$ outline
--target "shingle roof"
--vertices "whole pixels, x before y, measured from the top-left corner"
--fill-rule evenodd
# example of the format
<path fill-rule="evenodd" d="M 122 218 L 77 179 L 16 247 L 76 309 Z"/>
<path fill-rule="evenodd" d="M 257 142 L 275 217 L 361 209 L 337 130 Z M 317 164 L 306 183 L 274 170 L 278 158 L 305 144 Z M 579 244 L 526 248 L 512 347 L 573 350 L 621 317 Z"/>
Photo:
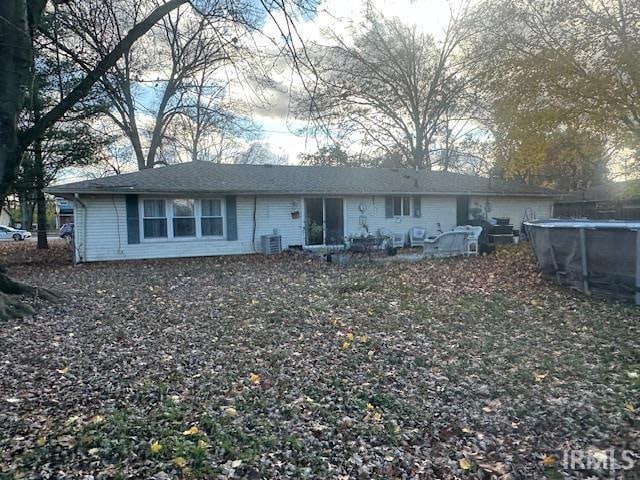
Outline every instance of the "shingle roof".
<path fill-rule="evenodd" d="M 280 166 L 217 164 L 201 161 L 178 164 L 126 174 L 49 187 L 47 191 L 54 194 L 75 193 L 89 193 L 93 194 L 108 193 L 206 193 L 323 194 L 476 194 L 519 195 L 534 195 L 555 196 L 556 192 L 511 182 L 446 172 L 354 167 L 304 166 Z"/>

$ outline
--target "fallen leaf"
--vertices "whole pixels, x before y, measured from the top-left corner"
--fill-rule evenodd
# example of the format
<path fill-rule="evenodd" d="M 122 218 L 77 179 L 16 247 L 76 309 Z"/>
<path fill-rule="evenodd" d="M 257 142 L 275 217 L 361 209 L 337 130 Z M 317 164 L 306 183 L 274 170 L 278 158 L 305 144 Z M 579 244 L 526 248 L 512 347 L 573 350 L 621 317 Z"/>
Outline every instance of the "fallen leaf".
<path fill-rule="evenodd" d="M 150 446 L 150 449 L 151 453 L 156 454 L 160 452 L 163 448 L 163 446 L 157 441 L 153 441 Z"/>
<path fill-rule="evenodd" d="M 461 469 L 466 470 L 470 470 L 472 465 L 466 458 L 463 458 L 459 460 L 459 465 Z"/>
<path fill-rule="evenodd" d="M 197 426 L 193 426 L 188 429 L 182 432 L 182 435 L 187 436 L 191 436 L 196 434 L 200 431 L 199 430 Z"/>
<path fill-rule="evenodd" d="M 62 435 L 57 438 L 57 443 L 60 445 L 69 449 L 75 448 L 76 444 L 76 438 L 70 435 Z"/>
<path fill-rule="evenodd" d="M 547 374 L 544 374 L 534 373 L 534 378 L 536 383 L 540 383 L 541 382 L 547 377 Z"/>
<path fill-rule="evenodd" d="M 542 460 L 542 464 L 547 467 L 553 466 L 554 465 L 556 461 L 554 456 L 550 455 L 545 455 Z"/>
<path fill-rule="evenodd" d="M 187 464 L 187 462 L 185 458 L 181 456 L 179 456 L 173 459 L 173 463 L 177 466 L 181 468 L 184 468 Z"/>
<path fill-rule="evenodd" d="M 74 415 L 67 418 L 67 420 L 65 422 L 65 426 L 70 426 L 79 421 L 80 420 L 80 416 L 78 415 Z"/>

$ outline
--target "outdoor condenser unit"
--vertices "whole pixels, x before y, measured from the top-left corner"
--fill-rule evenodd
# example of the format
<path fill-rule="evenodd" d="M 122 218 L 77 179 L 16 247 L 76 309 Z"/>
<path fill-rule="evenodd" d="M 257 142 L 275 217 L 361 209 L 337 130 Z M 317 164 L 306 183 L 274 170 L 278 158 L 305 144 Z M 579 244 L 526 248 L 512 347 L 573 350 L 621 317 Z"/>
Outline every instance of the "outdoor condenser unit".
<path fill-rule="evenodd" d="M 270 235 L 261 235 L 261 250 L 263 254 L 267 255 L 271 255 L 281 253 L 282 250 L 281 235 L 272 234 Z"/>

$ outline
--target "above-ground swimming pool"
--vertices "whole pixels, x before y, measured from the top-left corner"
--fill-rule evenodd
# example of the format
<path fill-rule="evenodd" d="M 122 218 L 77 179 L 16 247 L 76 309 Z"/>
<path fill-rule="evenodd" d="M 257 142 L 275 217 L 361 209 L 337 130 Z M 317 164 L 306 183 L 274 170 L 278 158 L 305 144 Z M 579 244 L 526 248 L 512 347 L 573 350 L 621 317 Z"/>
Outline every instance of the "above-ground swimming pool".
<path fill-rule="evenodd" d="M 640 306 L 640 222 L 636 221 L 551 220 L 525 222 L 525 227 L 535 253 L 539 267 L 543 273 L 556 279 L 559 283 L 577 288 L 588 294 L 594 293 L 611 296 L 635 302 Z"/>

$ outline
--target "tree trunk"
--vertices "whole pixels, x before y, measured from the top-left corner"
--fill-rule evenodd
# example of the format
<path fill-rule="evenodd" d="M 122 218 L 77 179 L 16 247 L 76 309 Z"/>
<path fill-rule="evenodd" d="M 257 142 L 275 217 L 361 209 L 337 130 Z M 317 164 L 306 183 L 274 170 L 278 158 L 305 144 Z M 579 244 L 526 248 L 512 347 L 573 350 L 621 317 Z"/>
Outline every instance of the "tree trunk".
<path fill-rule="evenodd" d="M 0 320 L 22 317 L 27 315 L 33 314 L 33 308 L 29 305 L 23 302 L 20 297 L 23 296 L 40 297 L 46 300 L 53 301 L 57 301 L 60 297 L 53 292 L 47 289 L 42 289 L 11 280 L 6 274 L 4 269 L 0 267 Z"/>
<path fill-rule="evenodd" d="M 28 25 L 26 0 L 1 0 L 0 6 L 0 80 L 0 196 L 5 196 L 16 177 L 21 155 L 18 138 L 18 117 L 23 105 L 24 95 L 24 87 L 30 84 L 31 72 L 31 42 Z"/>
<path fill-rule="evenodd" d="M 26 193 L 22 192 L 18 192 L 18 196 L 20 207 L 20 218 L 21 228 L 27 230 L 31 230 L 32 220 L 32 209 L 27 197 Z"/>
<path fill-rule="evenodd" d="M 155 8 L 146 18 L 134 26 L 116 46 L 100 60 L 92 70 L 56 105 L 43 115 L 41 119 L 30 128 L 18 135 L 18 120 L 23 108 L 25 93 L 32 86 L 33 74 L 32 68 L 34 48 L 32 35 L 38 25 L 40 15 L 46 5 L 46 0 L 0 0 L 0 197 L 4 198 L 16 178 L 18 169 L 22 160 L 23 152 L 80 100 L 89 93 L 92 87 L 118 60 L 141 37 L 147 32 L 164 16 L 182 5 L 186 4 L 189 0 L 169 0 Z M 18 317 L 34 312 L 31 307 L 21 302 L 19 298 L 11 295 L 28 295 L 41 296 L 50 300 L 57 298 L 55 294 L 45 289 L 40 289 L 13 281 L 0 269 L 0 319 Z M 42 218 L 46 220 L 46 211 Z"/>
<path fill-rule="evenodd" d="M 167 124 L 167 120 L 165 114 L 167 106 L 170 100 L 176 92 L 175 82 L 174 79 L 170 79 L 166 87 L 156 114 L 155 123 L 154 127 L 152 131 L 151 139 L 146 162 L 146 168 L 153 168 L 155 165 L 155 158 L 162 142 Z"/>
<path fill-rule="evenodd" d="M 37 214 L 38 218 L 37 225 L 37 249 L 48 249 L 47 230 L 46 202 L 45 195 L 42 189 L 37 190 L 37 199 L 36 203 L 37 207 Z"/>
<path fill-rule="evenodd" d="M 410 166 L 417 169 L 423 169 L 426 167 L 425 162 L 425 153 L 421 142 L 418 142 L 412 153 L 413 153 L 413 165 Z"/>

